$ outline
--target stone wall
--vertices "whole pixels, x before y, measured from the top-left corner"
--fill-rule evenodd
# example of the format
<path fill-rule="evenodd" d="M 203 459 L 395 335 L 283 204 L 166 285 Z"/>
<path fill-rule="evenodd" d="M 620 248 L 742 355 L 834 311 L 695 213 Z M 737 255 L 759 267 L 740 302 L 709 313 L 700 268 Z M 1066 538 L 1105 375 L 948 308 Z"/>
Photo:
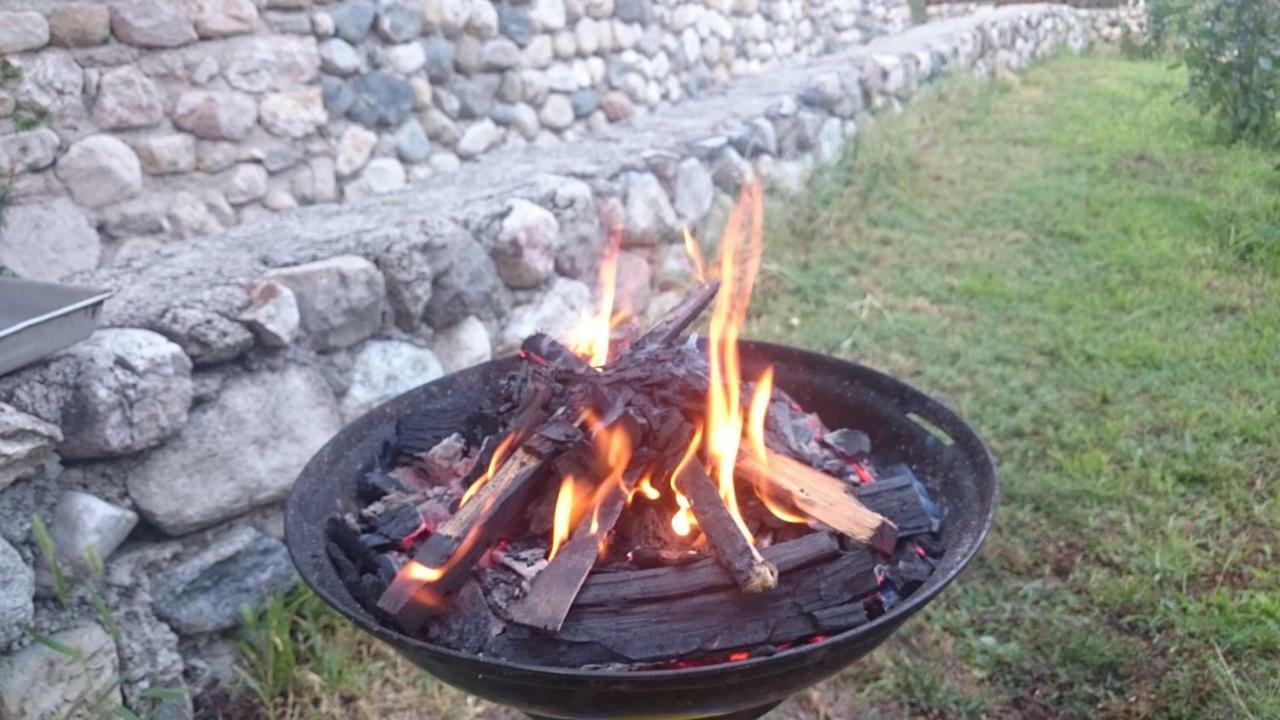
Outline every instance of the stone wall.
<path fill-rule="evenodd" d="M 280 504 L 305 460 L 343 424 L 387 397 L 508 350 L 533 331 L 561 332 L 591 307 L 596 263 L 610 228 L 622 230 L 618 300 L 642 318 L 669 309 L 690 281 L 680 233 L 686 223 L 703 238 L 716 238 L 739 185 L 757 176 L 781 192 L 801 190 L 815 166 L 837 161 L 876 111 L 907 104 L 926 85 L 952 72 L 990 78 L 1060 50 L 1084 48 L 1092 16 L 1059 5 L 1008 8 L 936 23 L 735 81 L 722 92 L 651 112 L 573 142 L 500 148 L 461 168 L 438 170 L 439 182 L 350 203 L 297 209 L 215 235 L 167 244 L 153 252 L 69 276 L 72 282 L 115 289 L 103 312 L 103 328 L 89 340 L 0 380 L 0 578 L 0 717 L 46 717 L 124 673 L 119 699 L 140 714 L 186 718 L 192 709 L 187 693 L 157 709 L 145 689 L 164 685 L 197 692 L 211 678 L 226 677 L 234 651 L 227 638 L 243 606 L 289 587 L 294 577 L 280 535 Z M 38 557 L 31 516 L 44 517 L 71 588 L 66 606 L 54 598 L 54 580 Z M 50 663 L 47 647 L 29 642 L 27 626 L 79 647 L 91 661 Z M 121 628 L 119 645 L 102 628 L 94 597 L 111 609 Z M 83 557 L 87 547 L 106 560 L 101 577 Z"/>
<path fill-rule="evenodd" d="M 152 250 L 162 242 L 210 234 L 273 212 L 392 191 L 503 146 L 568 141 L 663 104 L 679 102 L 741 75 L 765 71 L 781 60 L 831 52 L 904 27 L 908 14 L 904 0 L 341 0 L 109 0 L 103 1 L 9 0 L 0 11 L 0 54 L 10 65 L 0 78 L 0 184 L 10 184 L 17 206 L 0 241 L 0 264 L 22 275 L 46 280 Z M 62 251 L 53 255 L 39 251 L 52 243 Z"/>

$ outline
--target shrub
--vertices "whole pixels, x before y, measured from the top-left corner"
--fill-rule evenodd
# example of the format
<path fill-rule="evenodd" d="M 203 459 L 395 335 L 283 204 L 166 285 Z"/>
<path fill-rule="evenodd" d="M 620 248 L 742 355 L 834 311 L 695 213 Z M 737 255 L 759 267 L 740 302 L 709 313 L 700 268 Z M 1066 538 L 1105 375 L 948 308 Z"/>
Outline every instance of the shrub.
<path fill-rule="evenodd" d="M 1202 111 L 1216 113 L 1230 141 L 1245 140 L 1274 145 L 1279 141 L 1278 124 L 1280 81 L 1280 0 L 1197 0 L 1188 10 L 1185 22 L 1181 23 L 1185 36 L 1179 44 L 1184 46 L 1182 58 L 1188 70 L 1189 84 L 1187 95 Z"/>

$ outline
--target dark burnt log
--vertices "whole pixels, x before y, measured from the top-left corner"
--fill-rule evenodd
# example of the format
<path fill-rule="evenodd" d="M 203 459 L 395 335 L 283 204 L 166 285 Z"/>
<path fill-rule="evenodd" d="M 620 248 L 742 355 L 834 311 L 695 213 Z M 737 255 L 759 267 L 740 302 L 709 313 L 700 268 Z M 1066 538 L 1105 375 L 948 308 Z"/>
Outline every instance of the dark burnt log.
<path fill-rule="evenodd" d="M 780 453 L 769 450 L 766 467 L 749 452 L 740 453 L 735 469 L 739 477 L 760 487 L 765 486 L 778 492 L 803 513 L 844 535 L 887 553 L 892 553 L 897 540 L 898 530 L 890 520 L 868 509 L 851 494 L 849 484 Z"/>
<path fill-rule="evenodd" d="M 717 279 L 695 289 L 683 299 L 634 343 L 631 350 L 636 351 L 670 345 L 699 317 L 714 300 L 721 286 Z"/>
<path fill-rule="evenodd" d="M 556 637 L 514 624 L 488 641 L 486 653 L 516 662 L 579 666 L 591 664 L 652 662 L 703 656 L 718 656 L 737 649 L 796 642 L 832 632 L 832 619 L 845 611 L 834 611 L 877 591 L 874 558 L 865 547 L 827 562 L 789 573 L 778 587 L 765 593 L 743 593 L 735 588 L 672 599 L 622 606 L 573 607 Z M 815 616 L 824 610 L 822 620 Z"/>
<path fill-rule="evenodd" d="M 778 581 L 777 568 L 763 557 L 733 517 L 713 481 L 709 478 L 697 459 L 688 463 L 675 479 L 675 486 L 689 501 L 693 513 L 714 557 L 728 572 L 741 589 L 749 593 L 760 593 L 774 588 Z"/>
<path fill-rule="evenodd" d="M 935 506 L 922 485 L 909 473 L 899 474 L 857 488 L 855 492 L 858 499 L 869 509 L 891 520 L 898 528 L 900 537 L 908 537 L 937 531 L 940 521 Z"/>
<path fill-rule="evenodd" d="M 711 590 L 733 587 L 736 581 L 714 560 L 704 559 L 682 567 L 671 567 L 593 574 L 587 580 L 577 598 L 574 607 L 584 607 L 596 605 L 612 605 L 616 606 L 700 593 Z M 827 532 L 815 532 L 796 540 L 771 546 L 761 551 L 763 558 L 773 564 L 779 573 L 787 573 L 828 559 L 838 554 L 841 548 L 835 537 Z"/>
<path fill-rule="evenodd" d="M 630 487 L 620 479 L 611 481 L 599 491 L 593 508 L 582 517 L 574 532 L 548 564 L 533 580 L 528 594 L 509 609 L 510 618 L 517 623 L 554 633 L 560 629 L 582 586 L 595 563 L 602 543 L 607 537 L 626 505 Z"/>
<path fill-rule="evenodd" d="M 868 615 L 864 604 L 859 601 L 812 612 L 811 616 L 816 623 L 820 632 L 827 634 L 837 634 L 861 625 L 868 621 Z"/>

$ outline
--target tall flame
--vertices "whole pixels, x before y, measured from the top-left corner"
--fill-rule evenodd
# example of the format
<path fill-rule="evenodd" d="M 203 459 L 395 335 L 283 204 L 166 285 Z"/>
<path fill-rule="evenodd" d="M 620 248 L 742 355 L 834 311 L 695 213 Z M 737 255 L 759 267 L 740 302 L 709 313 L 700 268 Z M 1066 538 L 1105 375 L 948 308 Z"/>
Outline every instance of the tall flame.
<path fill-rule="evenodd" d="M 761 466 L 767 468 L 769 464 L 764 429 L 772 393 L 774 376 L 774 366 L 768 366 L 757 381 L 752 397 L 746 428 L 749 450 Z M 775 516 L 784 522 L 802 524 L 808 523 L 806 518 L 788 509 L 786 504 L 774 497 L 772 487 L 763 481 L 758 481 L 755 487 L 756 492 L 765 507 Z"/>
<path fill-rule="evenodd" d="M 735 521 L 746 535 L 750 537 L 736 500 L 734 472 L 745 421 L 741 405 L 741 368 L 737 342 L 741 326 L 745 320 L 755 280 L 761 261 L 763 242 L 763 206 L 759 182 L 743 185 L 739 201 L 730 215 L 720 243 L 719 267 L 721 285 L 711 319 L 709 335 L 709 386 L 707 400 L 707 451 L 712 463 L 720 494 Z"/>
<path fill-rule="evenodd" d="M 703 431 L 702 426 L 696 426 L 692 438 L 684 454 L 671 475 L 670 486 L 678 505 L 678 509 L 671 519 L 671 525 L 674 532 L 682 537 L 688 535 L 696 521 L 692 513 L 690 501 L 676 488 L 676 480 L 690 463 L 696 461 L 696 453 L 702 441 Z"/>
<path fill-rule="evenodd" d="M 562 480 L 553 513 L 552 544 L 547 559 L 551 560 L 572 535 L 590 507 L 591 520 L 587 530 L 590 535 L 596 536 L 603 551 L 607 533 L 603 532 L 600 517 L 602 505 L 611 494 L 614 487 L 622 487 L 623 474 L 630 463 L 632 454 L 631 439 L 626 430 L 619 426 L 600 426 L 598 416 L 589 408 L 583 411 L 581 419 L 589 431 L 594 430 L 595 454 L 606 473 L 605 477 L 597 482 L 581 483 L 591 488 L 584 491 L 571 475 Z"/>
<path fill-rule="evenodd" d="M 705 264 L 699 243 L 687 227 L 683 227 L 683 236 L 685 249 L 693 268 L 695 276 L 698 282 L 705 283 L 706 279 Z"/>
<path fill-rule="evenodd" d="M 547 559 L 552 560 L 563 543 L 568 538 L 570 531 L 575 497 L 575 478 L 571 475 L 566 475 L 562 481 L 554 510 L 552 542 Z"/>
<path fill-rule="evenodd" d="M 571 350 L 583 358 L 593 367 L 600 367 L 608 361 L 611 330 L 629 315 L 626 311 L 614 312 L 618 259 L 621 241 L 621 229 L 613 229 L 610 234 L 610 241 L 601 260 L 598 273 L 598 281 L 601 295 L 599 304 L 594 311 L 579 321 L 569 332 L 568 344 Z"/>
<path fill-rule="evenodd" d="M 459 507 L 466 504 L 496 473 L 514 449 L 514 445 L 517 434 L 513 432 L 505 437 L 499 444 L 492 455 L 485 473 L 475 480 L 467 489 L 462 496 Z"/>

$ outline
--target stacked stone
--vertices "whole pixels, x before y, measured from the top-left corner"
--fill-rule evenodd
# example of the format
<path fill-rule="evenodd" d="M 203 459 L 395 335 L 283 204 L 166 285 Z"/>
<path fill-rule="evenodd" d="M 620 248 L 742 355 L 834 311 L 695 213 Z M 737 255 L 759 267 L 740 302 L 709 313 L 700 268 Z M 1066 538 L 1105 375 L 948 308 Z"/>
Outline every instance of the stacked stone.
<path fill-rule="evenodd" d="M 111 3 L 57 3 L 46 16 L 33 11 L 0 11 L 0 53 L 13 68 L 0 83 L 0 169 L 16 201 L 0 249 L 0 262 L 22 275 L 47 280 L 98 264 L 101 252 L 100 232 L 112 253 L 137 254 L 160 240 L 211 234 L 271 209 L 336 199 L 332 166 L 319 131 L 328 120 L 318 85 L 319 59 L 311 29 L 310 0 L 203 0 L 191 3 L 166 0 L 123 0 Z M 33 119 L 42 120 L 40 127 L 18 131 Z M 45 252 L 51 242 L 59 252 Z"/>
<path fill-rule="evenodd" d="M 19 76 L 0 79 L 0 173 L 16 201 L 0 243 L 0 264 L 28 278 L 51 280 L 101 264 L 152 253 L 165 241 L 218 233 L 234 225 L 293 207 L 387 193 L 503 146 L 571 140 L 666 103 L 697 95 L 737 74 L 759 72 L 789 58 L 808 58 L 902 28 L 906 0 L 630 0 L 348 0 L 313 8 L 313 0 L 113 0 L 109 3 L 57 3 L 50 12 L 0 11 L 0 51 Z M 44 124 L 22 131 L 35 118 Z"/>
<path fill-rule="evenodd" d="M 526 160 L 559 173 L 521 177 L 496 157 L 460 169 L 457 182 L 346 209 L 316 208 L 176 246 L 157 259 L 79 273 L 72 280 L 119 290 L 103 311 L 105 330 L 46 361 L 0 380 L 0 576 L 16 580 L 0 587 L 0 668 L 0 717 L 52 716 L 90 693 L 113 692 L 115 678 L 126 677 L 119 700 L 142 716 L 189 717 L 191 700 L 181 694 L 157 709 L 151 687 L 178 686 L 214 667 L 242 606 L 261 604 L 262 593 L 286 590 L 295 578 L 280 536 L 280 504 L 305 461 L 346 422 L 398 393 L 511 349 L 532 332 L 560 333 L 591 308 L 596 264 L 611 229 L 621 231 L 617 302 L 637 316 L 657 317 L 677 301 L 690 278 L 680 232 L 688 225 L 702 238 L 717 238 L 741 184 L 756 178 L 784 190 L 800 191 L 814 166 L 837 161 L 868 111 L 908 103 L 928 82 L 953 71 L 992 77 L 1062 49 L 1083 47 L 1089 19 L 1065 7 L 1006 9 L 917 31 L 855 53 L 813 60 L 799 72 L 779 75 L 771 93 L 761 77 L 752 85 L 636 120 L 627 136 L 579 140 L 572 153 L 532 149 Z M 52 599 L 52 579 L 39 560 L 30 526 L 33 513 L 45 518 L 73 590 L 70 610 Z M 26 626 L 79 648 L 95 662 L 33 682 L 31 674 L 51 663 L 44 646 L 29 644 Z M 87 588 L 96 588 L 120 622 L 120 645 L 94 621 Z M 89 548 L 106 563 L 101 578 L 84 556 Z"/>

